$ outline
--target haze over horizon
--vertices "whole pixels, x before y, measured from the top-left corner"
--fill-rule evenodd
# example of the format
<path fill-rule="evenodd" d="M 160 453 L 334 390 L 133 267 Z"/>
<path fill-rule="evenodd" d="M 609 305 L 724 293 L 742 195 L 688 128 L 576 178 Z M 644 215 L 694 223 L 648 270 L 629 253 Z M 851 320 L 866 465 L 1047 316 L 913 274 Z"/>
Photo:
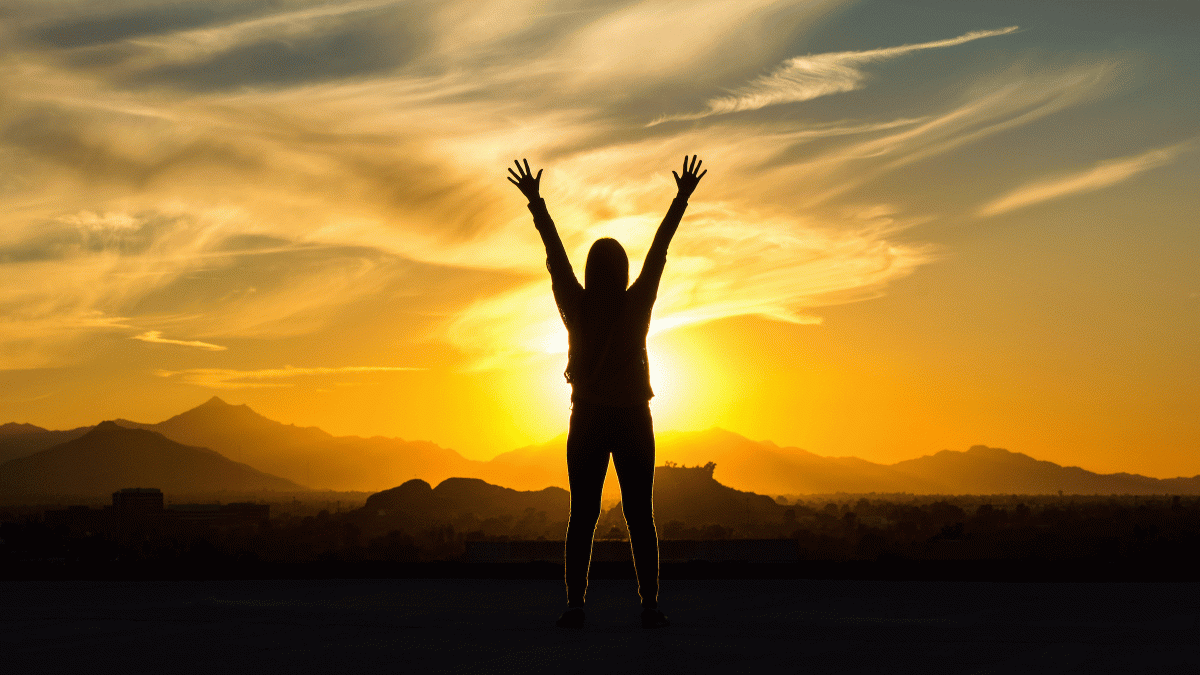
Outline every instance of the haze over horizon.
<path fill-rule="evenodd" d="M 830 457 L 851 456 L 886 464 L 981 443 L 1103 473 L 1126 471 L 1163 478 L 1200 475 L 1200 230 L 1195 226 L 1200 172 L 1200 11 L 1185 2 L 993 3 L 750 0 L 681 2 L 294 0 L 273 1 L 17 0 L 0 9 L 0 404 L 0 419 L 64 430 L 116 418 L 163 420 L 216 394 L 236 397 L 270 419 L 351 435 L 428 439 L 477 460 L 556 437 L 567 429 L 566 343 L 528 211 L 503 171 L 519 155 L 545 171 L 543 191 L 578 273 L 591 240 L 615 235 L 637 265 L 674 192 L 670 174 L 685 153 L 699 153 L 710 172 L 694 196 L 671 250 L 651 330 L 655 424 L 661 430 L 721 429 Z"/>

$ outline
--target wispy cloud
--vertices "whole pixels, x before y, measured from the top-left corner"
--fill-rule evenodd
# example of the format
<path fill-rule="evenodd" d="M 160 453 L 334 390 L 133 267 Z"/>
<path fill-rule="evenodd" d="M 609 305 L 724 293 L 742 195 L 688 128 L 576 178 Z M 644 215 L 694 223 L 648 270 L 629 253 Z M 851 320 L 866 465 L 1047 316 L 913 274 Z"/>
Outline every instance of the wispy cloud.
<path fill-rule="evenodd" d="M 979 39 L 1012 33 L 1018 30 L 1017 25 L 1001 29 L 974 31 L 949 39 L 865 51 L 828 53 L 795 57 L 786 61 L 769 74 L 760 77 L 735 91 L 731 95 L 708 100 L 706 110 L 694 113 L 664 116 L 652 122 L 651 126 L 668 121 L 701 119 L 705 117 L 760 109 L 768 106 L 809 100 L 828 95 L 852 91 L 862 87 L 867 75 L 862 69 L 863 65 L 889 60 L 917 51 L 955 46 Z"/>
<path fill-rule="evenodd" d="M 318 4 L 312 6 L 219 25 L 172 33 L 167 36 L 140 38 L 132 41 L 136 44 L 155 47 L 162 50 L 174 60 L 188 60 L 227 50 L 236 46 L 268 37 L 273 38 L 292 38 L 321 29 L 323 23 L 330 22 L 349 16 L 400 5 L 402 0 L 356 0 L 351 2 Z"/>
<path fill-rule="evenodd" d="M 1171 163 L 1180 155 L 1195 148 L 1198 140 L 1194 138 L 1173 145 L 1154 149 L 1136 155 L 1102 161 L 1088 169 L 1030 183 L 1015 189 L 985 204 L 978 212 L 981 217 L 994 216 L 1040 203 L 1109 187 L 1130 179 L 1150 170 Z"/>
<path fill-rule="evenodd" d="M 148 331 L 130 338 L 132 339 L 150 343 L 176 345 L 197 348 L 210 351 L 223 351 L 228 349 L 224 346 L 198 341 L 189 341 L 164 338 L 161 331 Z"/>
<path fill-rule="evenodd" d="M 1016 129 L 1056 113 L 1099 98 L 1112 91 L 1111 84 L 1126 72 L 1120 62 L 1090 59 L 1087 63 L 1058 66 L 1022 63 L 1003 73 L 980 79 L 957 105 L 896 132 L 838 146 L 813 158 L 789 167 L 812 181 L 811 195 L 804 201 L 807 208 L 833 200 L 879 177 L 905 169 L 918 162 L 942 156 L 991 136 Z"/>
<path fill-rule="evenodd" d="M 973 31 L 948 40 L 797 57 L 757 80 L 763 64 L 781 63 L 792 41 L 843 1 L 795 4 L 773 0 L 646 3 L 522 2 L 292 2 L 216 12 L 197 2 L 137 2 L 115 17 L 88 19 L 105 42 L 12 43 L 24 52 L 0 63 L 0 272 L 0 354 L 25 353 L 19 362 L 61 365 L 79 357 L 81 342 L 111 327 L 67 325 L 72 317 L 123 317 L 127 335 L 154 326 L 194 348 L 250 336 L 267 345 L 281 337 L 318 336 L 369 301 L 387 305 L 360 339 L 379 342 L 401 315 L 410 339 L 449 344 L 447 360 L 476 366 L 558 349 L 562 330 L 544 275 L 542 246 L 503 170 L 517 152 L 546 168 L 543 190 L 572 258 L 580 263 L 594 238 L 615 235 L 636 259 L 644 252 L 675 188 L 669 171 L 685 152 L 700 152 L 711 171 L 698 192 L 672 251 L 654 329 L 748 314 L 795 322 L 818 322 L 815 308 L 877 296 L 891 283 L 936 259 L 936 247 L 895 235 L 936 211 L 936 204 L 856 193 L 858 187 L 896 169 L 1080 103 L 1103 82 L 1039 61 L 1037 73 L 1012 68 L 1016 58 L 918 100 L 883 100 L 866 112 L 837 109 L 810 120 L 723 115 L 706 125 L 644 126 L 671 101 L 693 101 L 708 116 L 864 87 L 869 64 L 1013 32 L 1015 28 Z M 20 24 L 62 36 L 75 35 L 78 20 L 28 4 Z M 278 386 L 281 379 L 209 376 L 227 386 Z M 711 98 L 716 82 L 750 82 L 727 97 Z M 886 215 L 864 219 L 844 213 L 877 211 L 886 202 Z"/>
<path fill-rule="evenodd" d="M 286 366 L 282 368 L 253 370 L 215 369 L 156 370 L 155 375 L 166 378 L 176 378 L 182 382 L 199 386 L 221 389 L 237 389 L 283 387 L 294 386 L 293 383 L 279 381 L 306 376 L 339 375 L 388 372 L 422 371 L 426 369 L 417 367 L 369 366 L 329 367 L 314 367 L 302 368 Z"/>
<path fill-rule="evenodd" d="M 225 349 L 217 340 L 180 340 L 163 336 L 184 334 L 199 338 L 252 337 L 262 339 L 311 333 L 333 319 L 330 309 L 353 303 L 389 287 L 407 269 L 402 262 L 376 248 L 317 245 L 253 233 L 253 225 L 236 209 L 212 209 L 175 203 L 175 213 L 125 211 L 77 212 L 48 220 L 36 219 L 32 227 L 7 229 L 8 242 L 0 241 L 0 264 L 7 283 L 0 285 L 0 369 L 60 366 L 77 361 L 84 353 L 79 344 L 98 335 L 150 325 L 162 327 L 160 331 L 142 331 L 132 339 L 217 351 Z"/>

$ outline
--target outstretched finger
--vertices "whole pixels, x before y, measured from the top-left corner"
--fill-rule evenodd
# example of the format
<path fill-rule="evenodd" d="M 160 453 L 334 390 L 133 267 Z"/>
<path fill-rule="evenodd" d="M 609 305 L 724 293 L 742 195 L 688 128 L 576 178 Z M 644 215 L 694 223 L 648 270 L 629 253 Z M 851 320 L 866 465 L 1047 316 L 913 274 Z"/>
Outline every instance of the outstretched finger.
<path fill-rule="evenodd" d="M 539 171 L 536 177 L 535 178 L 536 181 L 540 181 L 541 176 L 544 169 L 539 169 Z"/>
<path fill-rule="evenodd" d="M 509 167 L 508 172 L 514 177 L 520 180 L 521 176 L 515 172 L 510 168 Z"/>
<path fill-rule="evenodd" d="M 519 161 L 514 159 L 514 164 L 516 165 L 517 169 L 517 173 L 519 177 L 521 177 L 523 172 L 521 165 Z"/>
<path fill-rule="evenodd" d="M 680 181 L 680 178 L 678 174 L 674 171 L 672 171 L 672 173 L 677 183 Z"/>
<path fill-rule="evenodd" d="M 702 164 L 702 160 L 698 162 L 693 166 L 692 171 L 694 173 L 700 170 L 700 168 Z"/>
<path fill-rule="evenodd" d="M 689 168 L 689 173 L 695 174 L 696 167 L 697 155 L 693 155 L 691 159 L 691 165 Z"/>
<path fill-rule="evenodd" d="M 698 182 L 707 172 L 707 170 L 705 170 L 697 176 L 696 179 Z"/>
<path fill-rule="evenodd" d="M 689 159 L 687 155 L 685 155 L 683 159 L 683 162 L 682 173 L 686 174 L 687 173 L 688 165 L 688 159 Z"/>
<path fill-rule="evenodd" d="M 506 177 L 506 181 L 507 180 L 517 186 L 520 187 L 519 183 L 517 181 L 510 177 Z"/>
<path fill-rule="evenodd" d="M 527 175 L 532 176 L 532 172 L 531 170 L 527 159 L 523 159 L 525 167 L 525 171 Z"/>

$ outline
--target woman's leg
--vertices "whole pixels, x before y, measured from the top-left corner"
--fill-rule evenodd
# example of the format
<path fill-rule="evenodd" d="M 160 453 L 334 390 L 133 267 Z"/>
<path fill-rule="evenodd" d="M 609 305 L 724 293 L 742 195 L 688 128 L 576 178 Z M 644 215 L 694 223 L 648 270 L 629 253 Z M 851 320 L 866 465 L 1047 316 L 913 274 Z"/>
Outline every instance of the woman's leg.
<path fill-rule="evenodd" d="M 607 448 L 604 420 L 600 419 L 596 408 L 576 405 L 572 412 L 567 444 L 567 461 L 571 498 L 570 513 L 565 546 L 565 579 L 569 606 L 582 606 L 585 599 L 594 532 L 601 510 L 601 499 L 604 479 L 607 471 L 609 454 Z"/>
<path fill-rule="evenodd" d="M 613 459 L 621 486 L 623 511 L 627 523 L 643 607 L 657 609 L 659 565 L 658 541 L 653 515 L 653 488 L 655 449 L 652 420 L 648 406 L 631 408 L 619 423 L 614 423 Z"/>

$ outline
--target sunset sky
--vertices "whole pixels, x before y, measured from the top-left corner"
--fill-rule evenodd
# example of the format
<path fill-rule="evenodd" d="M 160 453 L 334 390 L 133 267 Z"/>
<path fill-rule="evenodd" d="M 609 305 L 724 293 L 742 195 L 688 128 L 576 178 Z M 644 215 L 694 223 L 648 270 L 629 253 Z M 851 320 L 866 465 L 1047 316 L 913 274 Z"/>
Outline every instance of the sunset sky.
<path fill-rule="evenodd" d="M 503 1 L 8 1 L 0 12 L 0 419 L 63 429 L 118 417 L 155 423 L 217 395 L 278 420 L 349 434 L 426 439 L 480 459 L 566 431 L 565 334 L 552 300 L 543 250 L 522 196 L 504 177 L 517 156 L 544 170 L 542 191 L 580 276 L 588 245 L 600 235 L 625 244 L 635 273 L 676 188 L 671 175 L 687 153 L 698 153 L 707 169 L 671 248 L 650 333 L 658 431 L 723 427 L 754 439 L 886 463 L 981 443 L 1099 472 L 1129 471 L 1159 477 L 1200 475 L 1200 8 L 1190 2 Z"/>

